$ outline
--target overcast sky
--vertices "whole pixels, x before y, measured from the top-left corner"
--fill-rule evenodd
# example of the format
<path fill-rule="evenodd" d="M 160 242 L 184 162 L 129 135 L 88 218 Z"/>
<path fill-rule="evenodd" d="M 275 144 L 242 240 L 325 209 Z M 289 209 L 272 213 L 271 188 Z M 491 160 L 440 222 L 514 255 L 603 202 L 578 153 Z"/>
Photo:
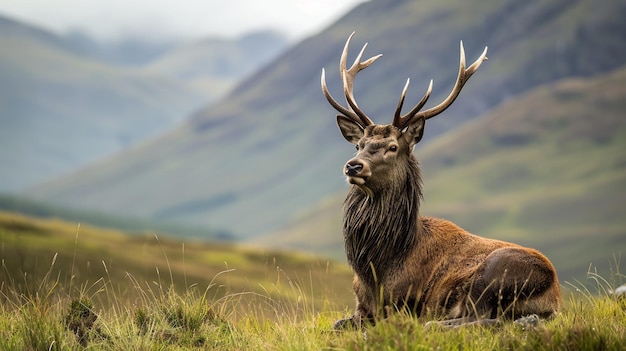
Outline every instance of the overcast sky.
<path fill-rule="evenodd" d="M 363 0 L 1 0 L 0 5 L 0 14 L 5 15 L 61 33 L 76 29 L 82 30 L 101 39 L 113 39 L 127 35 L 169 38 L 178 37 L 191 39 L 211 35 L 234 37 L 258 29 L 277 29 L 295 40 L 310 35 L 330 24 Z"/>

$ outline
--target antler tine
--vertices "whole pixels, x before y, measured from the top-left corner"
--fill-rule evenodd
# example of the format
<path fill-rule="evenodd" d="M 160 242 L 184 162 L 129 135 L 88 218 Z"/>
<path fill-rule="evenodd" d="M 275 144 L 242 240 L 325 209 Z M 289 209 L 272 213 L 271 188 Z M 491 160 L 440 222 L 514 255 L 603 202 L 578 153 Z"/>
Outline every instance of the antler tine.
<path fill-rule="evenodd" d="M 486 55 L 487 55 L 488 46 L 487 48 L 486 46 L 480 57 L 466 69 L 466 81 L 468 80 L 470 76 L 474 74 L 482 63 L 483 61 L 487 61 L 488 59 Z M 461 48 L 462 46 L 462 40 L 461 42 Z"/>
<path fill-rule="evenodd" d="M 466 69 L 465 66 L 465 53 L 462 40 L 460 43 L 460 60 L 459 71 L 455 85 L 446 99 L 436 106 L 427 110 L 415 114 L 415 116 L 427 119 L 431 118 L 439 114 L 449 107 L 455 100 L 458 96 L 461 90 L 467 81 L 480 66 L 482 62 L 487 60 L 487 46 L 484 50 L 480 57 Z"/>
<path fill-rule="evenodd" d="M 325 79 L 325 70 L 322 68 L 321 83 L 322 91 L 328 101 L 337 111 L 356 122 L 363 127 L 374 124 L 359 107 L 354 98 L 353 89 L 354 78 L 358 72 L 367 67 L 377 60 L 382 54 L 373 57 L 361 63 L 361 59 L 367 46 L 367 42 L 363 47 L 350 68 L 347 68 L 347 59 L 349 44 L 355 32 L 352 32 L 345 43 L 340 60 L 340 75 L 343 83 L 344 93 L 348 106 L 344 107 L 334 99 L 328 90 Z"/>
<path fill-rule="evenodd" d="M 400 129 L 404 129 L 412 118 L 417 117 L 423 117 L 427 119 L 431 118 L 439 114 L 449 107 L 455 100 L 458 96 L 461 90 L 470 77 L 473 75 L 483 62 L 487 60 L 487 46 L 484 50 L 480 57 L 467 68 L 465 68 L 466 62 L 463 43 L 461 40 L 460 45 L 460 58 L 459 71 L 455 85 L 451 92 L 445 100 L 436 106 L 427 110 L 421 112 L 419 111 L 425 104 L 430 96 L 432 90 L 433 80 L 431 80 L 427 91 L 421 100 L 407 114 L 400 116 L 402 107 L 409 84 L 408 78 L 401 96 L 394 115 L 393 125 Z"/>
<path fill-rule="evenodd" d="M 322 67 L 321 82 L 321 86 L 323 94 L 331 105 L 333 107 L 339 112 L 344 115 L 358 122 L 359 120 L 358 116 L 352 111 L 344 107 L 333 98 L 328 89 L 326 84 L 325 75 L 325 71 Z"/>
<path fill-rule="evenodd" d="M 398 104 L 395 111 L 393 120 L 392 125 L 400 129 L 404 129 L 412 117 L 425 105 L 429 98 L 432 91 L 433 80 L 431 79 L 427 90 L 425 94 L 419 102 L 405 115 L 401 116 L 401 112 L 408 87 L 410 82 L 410 78 L 407 78 L 407 81 L 404 87 Z"/>
<path fill-rule="evenodd" d="M 353 94 L 353 86 L 356 75 L 362 70 L 366 68 L 383 55 L 381 54 L 374 56 L 363 62 L 360 61 L 368 44 L 365 43 L 352 65 L 348 70 L 347 65 L 347 59 L 349 44 L 355 32 L 352 32 L 345 44 L 340 61 L 340 72 L 344 88 L 344 93 L 347 103 L 358 117 L 358 121 L 363 127 L 374 124 L 358 106 Z"/>

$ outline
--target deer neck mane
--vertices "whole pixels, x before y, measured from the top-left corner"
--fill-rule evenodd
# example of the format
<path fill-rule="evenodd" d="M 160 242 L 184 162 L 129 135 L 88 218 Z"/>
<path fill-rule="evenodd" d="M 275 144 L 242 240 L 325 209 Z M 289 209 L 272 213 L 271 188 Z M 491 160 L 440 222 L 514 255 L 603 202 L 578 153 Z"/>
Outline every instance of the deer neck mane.
<path fill-rule="evenodd" d="M 353 185 L 349 191 L 344 204 L 343 228 L 346 252 L 348 261 L 362 281 L 374 285 L 384 279 L 388 272 L 402 263 L 417 243 L 418 238 L 417 234 L 420 201 L 422 197 L 421 180 L 421 175 L 417 160 L 411 154 L 406 169 L 406 177 L 381 191 L 377 191 L 367 194 L 358 187 Z"/>

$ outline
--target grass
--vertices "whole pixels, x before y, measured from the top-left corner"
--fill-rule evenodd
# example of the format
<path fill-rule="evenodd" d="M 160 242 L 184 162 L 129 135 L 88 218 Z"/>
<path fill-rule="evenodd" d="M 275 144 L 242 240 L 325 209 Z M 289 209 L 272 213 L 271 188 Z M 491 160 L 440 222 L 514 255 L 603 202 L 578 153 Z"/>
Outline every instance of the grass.
<path fill-rule="evenodd" d="M 268 318 L 260 307 L 250 306 L 247 313 L 234 318 L 234 304 L 239 303 L 239 296 L 231 295 L 221 299 L 211 299 L 210 288 L 203 291 L 194 286 L 181 294 L 168 290 L 134 287 L 142 298 L 134 302 L 118 301 L 115 306 L 103 310 L 90 301 L 96 296 L 64 296 L 54 292 L 58 282 L 50 275 L 40 284 L 40 291 L 28 298 L 10 292 L 4 294 L 0 322 L 0 350 L 81 350 L 86 348 L 93 350 L 141 350 L 178 349 L 245 350 L 252 349 L 275 350 L 552 350 L 621 350 L 626 342 L 626 300 L 614 298 L 606 294 L 580 291 L 573 294 L 558 317 L 531 330 L 524 330 L 511 322 L 496 328 L 469 327 L 451 331 L 425 329 L 421 321 L 406 315 L 397 314 L 363 331 L 332 332 L 332 322 L 346 313 L 330 302 L 316 313 L 311 305 L 312 298 L 298 286 L 289 286 L 305 300 L 302 304 L 290 302 L 273 305 L 275 318 Z M 104 284 L 98 293 L 117 299 L 117 294 Z"/>
<path fill-rule="evenodd" d="M 453 330 L 425 329 L 423 320 L 399 313 L 361 331 L 334 332 L 332 322 L 351 313 L 350 273 L 344 265 L 316 260 L 309 256 L 276 252 L 265 253 L 249 248 L 220 247 L 221 254 L 214 259 L 229 262 L 219 271 L 213 271 L 211 259 L 197 251 L 199 247 L 210 252 L 210 245 L 197 243 L 184 244 L 168 239 L 153 239 L 151 245 L 137 237 L 128 237 L 123 233 L 53 221 L 44 221 L 7 213 L 0 213 L 0 232 L 2 236 L 2 269 L 0 284 L 0 350 L 314 350 L 621 350 L 626 343 L 626 299 L 614 297 L 609 293 L 626 280 L 618 268 L 606 279 L 593 272 L 588 273 L 589 281 L 583 282 L 563 283 L 565 306 L 557 317 L 527 331 L 510 322 L 493 328 L 470 327 Z M 133 256 L 140 261 L 143 256 L 132 242 L 141 243 L 149 254 L 155 275 L 144 275 L 131 258 L 121 262 L 122 257 Z M 21 236 L 23 257 L 38 257 L 37 265 L 29 265 L 8 254 L 14 251 L 16 238 Z M 100 248 L 110 259 L 100 261 L 101 270 L 94 270 L 83 256 L 90 246 L 93 251 L 86 252 L 96 260 Z M 199 279 L 196 271 L 202 267 L 209 275 L 206 280 Z M 39 250 L 43 247 L 60 250 L 49 256 Z M 347 297 L 339 294 L 341 290 L 348 291 Z"/>
<path fill-rule="evenodd" d="M 75 224 L 53 219 L 37 219 L 12 213 L 0 212 L 0 292 L 9 295 L 9 290 L 20 296 L 41 296 L 40 283 L 52 277 L 57 281 L 55 293 L 70 297 L 90 296 L 95 305 L 105 309 L 114 308 L 119 301 L 138 301 L 145 298 L 145 291 L 159 290 L 151 295 L 155 296 L 169 290 L 177 294 L 184 294 L 191 288 L 202 290 L 210 286 L 210 299 L 216 300 L 229 296 L 238 296 L 233 313 L 237 316 L 246 310 L 248 304 L 263 306 L 263 314 L 274 319 L 275 305 L 290 302 L 302 304 L 304 294 L 287 288 L 293 286 L 308 286 L 307 294 L 315 299 L 307 302 L 317 310 L 325 305 L 325 298 L 332 299 L 345 309 L 354 303 L 350 289 L 352 274 L 345 264 L 304 254 L 279 252 L 227 244 L 216 244 L 190 240 L 185 242 L 159 235 L 128 234 L 120 231 Z"/>

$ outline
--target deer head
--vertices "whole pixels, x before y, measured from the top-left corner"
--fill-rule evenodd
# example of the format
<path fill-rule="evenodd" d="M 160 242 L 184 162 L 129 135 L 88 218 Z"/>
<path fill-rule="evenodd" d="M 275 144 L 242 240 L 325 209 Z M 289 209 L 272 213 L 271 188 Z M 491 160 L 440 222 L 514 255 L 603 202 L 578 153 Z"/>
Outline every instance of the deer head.
<path fill-rule="evenodd" d="M 347 106 L 343 106 L 332 97 L 327 88 L 324 69 L 322 69 L 321 80 L 322 91 L 330 104 L 340 113 L 337 117 L 337 123 L 342 134 L 347 141 L 356 145 L 357 151 L 356 155 L 344 165 L 344 172 L 349 183 L 357 185 L 369 195 L 379 190 L 388 188 L 394 182 L 402 182 L 410 161 L 414 159 L 412 155 L 413 147 L 422 139 L 425 121 L 441 113 L 455 101 L 464 85 L 471 76 L 486 59 L 487 47 L 478 59 L 467 68 L 465 66 L 465 54 L 462 42 L 460 44 L 460 66 L 455 85 L 446 99 L 436 106 L 422 111 L 431 93 L 433 81 L 431 80 L 425 95 L 410 111 L 402 116 L 402 108 L 410 80 L 407 79 L 395 111 L 392 123 L 387 125 L 374 124 L 370 118 L 359 108 L 353 94 L 353 84 L 357 73 L 366 68 L 383 55 L 380 54 L 362 62 L 361 58 L 367 46 L 366 42 L 350 68 L 346 64 L 349 44 L 354 32 L 346 40 L 340 61 L 340 70 Z"/>

